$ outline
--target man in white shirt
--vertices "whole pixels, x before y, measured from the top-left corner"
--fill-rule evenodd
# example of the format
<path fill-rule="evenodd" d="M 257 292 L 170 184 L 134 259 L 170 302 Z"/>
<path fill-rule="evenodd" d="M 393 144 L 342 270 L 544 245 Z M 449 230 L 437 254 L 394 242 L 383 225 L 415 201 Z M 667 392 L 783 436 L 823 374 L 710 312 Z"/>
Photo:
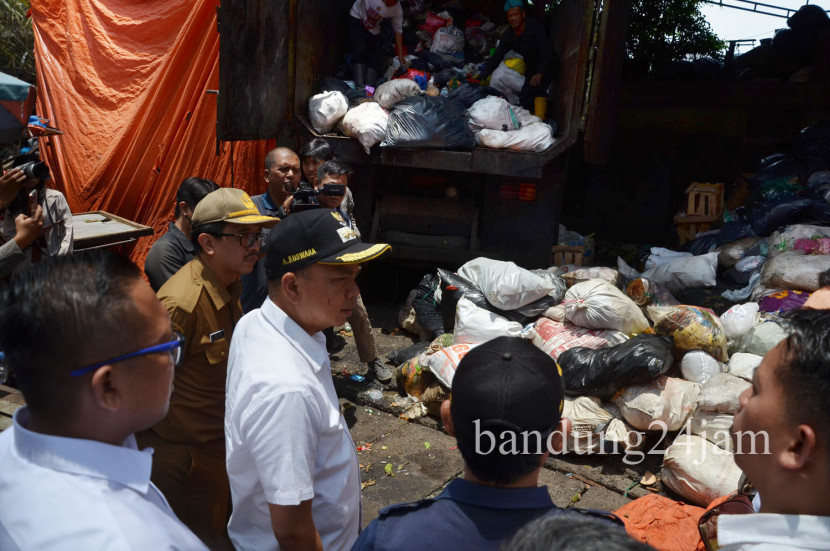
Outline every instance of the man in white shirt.
<path fill-rule="evenodd" d="M 95 252 L 49 258 L 13 278 L 0 299 L 0 342 L 28 405 L 16 411 L 13 425 L 0 436 L 0 550 L 101 549 L 207 549 L 199 539 L 178 520 L 159 491 L 150 481 L 152 450 L 138 451 L 132 433 L 149 427 L 166 415 L 171 392 L 174 368 L 181 356 L 181 338 L 173 332 L 167 313 L 134 264 L 112 252 Z"/>
<path fill-rule="evenodd" d="M 349 550 L 358 536 L 361 513 L 358 462 L 349 430 L 340 412 L 322 330 L 333 325 L 342 325 L 352 313 L 359 290 L 354 280 L 362 264 L 387 252 L 388 244 L 362 244 L 339 213 L 324 208 L 294 213 L 269 233 L 265 264 L 270 295 L 261 308 L 244 316 L 236 327 L 231 344 L 228 367 L 225 426 L 228 471 L 234 509 L 227 529 L 237 550 L 316 549 Z"/>
<path fill-rule="evenodd" d="M 731 550 L 830 549 L 830 407 L 830 345 L 830 312 L 823 310 L 801 309 L 788 316 L 790 335 L 769 352 L 755 372 L 752 386 L 741 395 L 739 412 L 735 416 L 732 433 L 736 462 L 754 484 L 762 498 L 760 514 L 719 515 L 714 533 L 715 549 Z"/>
<path fill-rule="evenodd" d="M 381 62 L 383 46 L 381 30 L 381 23 L 385 20 L 389 20 L 395 37 L 395 52 L 401 65 L 405 65 L 406 61 L 403 50 L 403 11 L 399 0 L 355 0 L 349 14 L 348 22 L 349 48 L 352 59 L 353 75 L 356 87 L 360 90 L 366 85 L 374 86 L 381 69 Z"/>

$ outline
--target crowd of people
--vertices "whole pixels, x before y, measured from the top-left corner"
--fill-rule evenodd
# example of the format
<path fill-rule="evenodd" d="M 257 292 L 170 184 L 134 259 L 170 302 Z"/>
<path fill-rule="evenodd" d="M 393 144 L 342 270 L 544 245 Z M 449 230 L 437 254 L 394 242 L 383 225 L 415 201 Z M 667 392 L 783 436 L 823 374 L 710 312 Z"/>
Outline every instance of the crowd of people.
<path fill-rule="evenodd" d="M 26 266 L 16 263 L 0 294 L 0 343 L 26 401 L 0 439 L 0 549 L 421 549 L 647 549 L 646 545 L 627 537 L 622 520 L 609 513 L 555 507 L 546 488 L 538 486 L 540 469 L 571 427 L 562 414 L 564 395 L 561 373 L 553 359 L 524 339 L 501 337 L 475 348 L 463 358 L 454 377 L 452 397 L 440 408 L 443 425 L 456 440 L 464 465 L 463 474 L 435 498 L 387 507 L 362 531 L 361 483 L 355 448 L 334 390 L 326 331 L 350 321 L 368 375 L 386 383 L 391 375 L 379 359 L 356 279 L 362 265 L 388 252 L 389 245 L 362 242 L 348 200 L 353 174 L 323 140 L 313 140 L 297 154 L 285 147 L 268 152 L 263 170 L 265 192 L 255 196 L 199 178 L 187 178 L 177 191 L 173 223 L 150 251 L 143 272 L 127 259 L 108 251 L 71 253 L 71 216 L 44 192 L 43 182 L 11 169 L 0 183 L 16 232 L 6 245 L 18 256 L 32 247 L 47 225 L 53 228 L 40 252 L 55 252 Z M 820 290 L 807 306 L 789 317 L 791 335 L 766 355 L 742 401 L 731 432 L 736 441 L 768 433 L 771 453 L 739 453 L 735 459 L 758 491 L 749 514 L 706 515 L 700 529 L 708 549 L 824 549 L 830 535 L 830 504 L 824 486 L 830 482 L 830 408 L 825 396 L 830 388 L 830 315 Z M 537 448 L 507 453 L 503 441 L 529 434 L 537 436 Z M 299 205 L 295 191 L 311 190 L 311 207 Z M 36 190 L 30 211 L 16 210 Z M 61 251 L 67 233 L 70 251 Z M 480 449 L 484 432 L 490 445 Z"/>

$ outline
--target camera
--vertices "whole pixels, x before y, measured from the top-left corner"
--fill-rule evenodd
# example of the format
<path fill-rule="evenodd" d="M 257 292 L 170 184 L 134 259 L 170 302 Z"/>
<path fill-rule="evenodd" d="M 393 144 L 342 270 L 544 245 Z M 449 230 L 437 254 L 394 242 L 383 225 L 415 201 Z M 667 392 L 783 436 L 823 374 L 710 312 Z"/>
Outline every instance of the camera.
<path fill-rule="evenodd" d="M 50 176 L 50 171 L 48 166 L 44 162 L 34 161 L 29 162 L 15 167 L 23 171 L 26 177 L 30 179 L 47 180 Z"/>
<path fill-rule="evenodd" d="M 293 192 L 294 202 L 292 208 L 293 212 L 300 212 L 321 207 L 315 198 L 317 195 L 334 196 L 341 196 L 345 195 L 345 185 L 341 184 L 329 183 L 323 185 L 321 189 L 314 190 L 307 182 L 302 182 L 299 189 Z"/>

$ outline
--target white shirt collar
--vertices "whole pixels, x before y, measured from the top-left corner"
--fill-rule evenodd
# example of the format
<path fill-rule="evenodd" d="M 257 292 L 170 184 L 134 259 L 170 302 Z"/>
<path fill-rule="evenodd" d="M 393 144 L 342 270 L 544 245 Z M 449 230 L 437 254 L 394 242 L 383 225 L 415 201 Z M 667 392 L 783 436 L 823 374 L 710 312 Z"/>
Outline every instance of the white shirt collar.
<path fill-rule="evenodd" d="M 809 549 L 830 549 L 830 517 L 821 516 L 766 514 L 757 514 L 725 515 L 718 516 L 718 534 L 717 538 L 719 546 L 752 543 L 767 543 L 776 544 L 786 548 L 794 546 Z"/>
<path fill-rule="evenodd" d="M 28 408 L 23 406 L 14 413 L 14 446 L 18 455 L 30 462 L 56 471 L 110 480 L 144 494 L 149 491 L 152 462 L 152 449 L 139 451 L 133 435 L 129 436 L 120 447 L 98 441 L 49 435 L 34 432 L 25 428 L 30 418 Z"/>
<path fill-rule="evenodd" d="M 315 372 L 319 372 L 324 366 L 328 366 L 328 353 L 326 349 L 325 336 L 321 331 L 311 336 L 292 319 L 277 305 L 268 297 L 264 302 L 261 311 L 266 320 L 275 327 L 277 331 L 285 335 L 289 343 L 309 360 Z"/>

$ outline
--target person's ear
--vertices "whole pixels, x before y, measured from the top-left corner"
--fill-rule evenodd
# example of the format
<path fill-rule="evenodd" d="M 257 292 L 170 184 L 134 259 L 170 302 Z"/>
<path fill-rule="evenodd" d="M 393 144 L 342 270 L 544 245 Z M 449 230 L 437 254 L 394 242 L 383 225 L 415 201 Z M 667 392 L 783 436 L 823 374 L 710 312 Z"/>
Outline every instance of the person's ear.
<path fill-rule="evenodd" d="M 440 417 L 445 429 L 450 436 L 455 437 L 455 432 L 451 414 L 451 399 L 447 399 L 442 402 L 440 409 Z"/>
<path fill-rule="evenodd" d="M 207 255 L 211 256 L 215 254 L 215 237 L 207 233 L 203 233 L 199 235 L 197 240 L 201 248 Z"/>
<path fill-rule="evenodd" d="M 300 292 L 298 280 L 296 274 L 292 272 L 288 272 L 282 276 L 281 281 L 282 293 L 290 303 L 295 305 L 299 303 L 300 299 Z"/>
<path fill-rule="evenodd" d="M 112 365 L 105 365 L 95 371 L 92 376 L 91 383 L 91 389 L 97 406 L 112 412 L 116 411 L 121 407 L 122 399 Z"/>
<path fill-rule="evenodd" d="M 563 417 L 560 421 L 556 428 L 550 436 L 548 444 L 548 451 L 553 454 L 558 454 L 562 453 L 565 447 L 567 436 L 572 431 L 572 424 L 571 420 Z"/>
<path fill-rule="evenodd" d="M 270 183 L 270 171 L 267 169 L 266 168 L 263 172 L 263 176 L 266 183 Z"/>
<path fill-rule="evenodd" d="M 815 431 L 810 425 L 803 424 L 796 427 L 792 439 L 783 451 L 779 454 L 779 460 L 782 466 L 789 470 L 802 470 L 815 460 L 817 449 L 817 439 Z"/>
<path fill-rule="evenodd" d="M 178 204 L 179 211 L 181 215 L 182 215 L 189 220 L 192 216 L 192 212 L 188 205 L 185 201 L 180 201 Z"/>

